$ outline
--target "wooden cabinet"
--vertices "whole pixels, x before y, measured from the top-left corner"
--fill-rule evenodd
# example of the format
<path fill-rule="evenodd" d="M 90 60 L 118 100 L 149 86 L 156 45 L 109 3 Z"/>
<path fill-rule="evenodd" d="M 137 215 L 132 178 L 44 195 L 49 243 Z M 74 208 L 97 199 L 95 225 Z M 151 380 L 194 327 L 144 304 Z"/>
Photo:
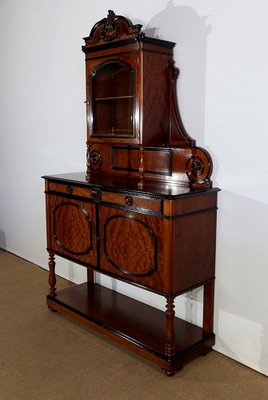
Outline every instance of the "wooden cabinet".
<path fill-rule="evenodd" d="M 141 25 L 134 25 L 126 18 L 109 11 L 109 15 L 94 26 L 82 49 L 86 55 L 87 135 L 87 159 L 86 172 L 44 176 L 46 187 L 47 247 L 49 254 L 49 275 L 50 293 L 46 298 L 50 309 L 63 312 L 161 366 L 167 375 L 172 375 L 191 359 L 210 350 L 215 340 L 213 329 L 213 305 L 215 270 L 216 215 L 218 189 L 213 188 L 210 178 L 212 171 L 212 160 L 205 150 L 196 146 L 183 127 L 176 102 L 175 85 L 177 73 L 172 56 L 173 43 L 146 37 L 141 31 Z M 164 296 L 166 311 L 161 311 L 95 283 L 94 271 L 98 272 Z M 175 317 L 174 300 L 178 296 L 200 286 L 204 286 L 203 323 L 200 327 Z M 56 291 L 55 255 L 71 260 L 87 268 L 88 282 L 60 291 Z"/>

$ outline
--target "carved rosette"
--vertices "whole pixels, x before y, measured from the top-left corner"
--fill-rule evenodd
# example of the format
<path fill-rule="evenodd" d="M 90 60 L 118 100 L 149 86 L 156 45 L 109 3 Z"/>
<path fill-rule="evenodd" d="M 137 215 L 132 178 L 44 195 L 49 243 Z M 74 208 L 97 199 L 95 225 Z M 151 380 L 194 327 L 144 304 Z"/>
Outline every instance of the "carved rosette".
<path fill-rule="evenodd" d="M 212 171 L 212 161 L 210 156 L 208 152 L 200 148 L 194 147 L 191 157 L 186 160 L 185 171 L 188 178 L 192 187 L 197 187 L 201 185 L 204 186 L 211 187 L 212 183 L 210 179 Z"/>
<path fill-rule="evenodd" d="M 192 156 L 191 158 L 187 160 L 186 167 L 187 174 L 190 180 L 197 181 L 195 180 L 200 180 L 201 176 L 202 177 L 204 170 L 204 164 L 201 158 L 196 156 Z"/>
<path fill-rule="evenodd" d="M 91 152 L 89 157 L 90 163 L 90 169 L 95 171 L 100 169 L 101 167 L 102 161 L 102 157 L 100 153 L 98 151 L 94 150 L 92 151 Z"/>

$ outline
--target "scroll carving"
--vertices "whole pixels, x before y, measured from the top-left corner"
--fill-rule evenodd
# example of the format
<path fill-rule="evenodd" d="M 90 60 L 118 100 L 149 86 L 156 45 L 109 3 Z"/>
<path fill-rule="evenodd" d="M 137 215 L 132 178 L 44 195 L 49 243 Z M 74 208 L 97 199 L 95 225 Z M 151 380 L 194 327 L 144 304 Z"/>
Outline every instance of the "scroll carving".
<path fill-rule="evenodd" d="M 191 189 L 197 189 L 201 186 L 202 187 L 206 187 L 208 188 L 212 186 L 212 183 L 210 179 L 212 171 L 212 160 L 208 152 L 201 148 L 197 147 L 193 147 L 191 157 L 186 160 L 185 171 L 190 183 Z"/>

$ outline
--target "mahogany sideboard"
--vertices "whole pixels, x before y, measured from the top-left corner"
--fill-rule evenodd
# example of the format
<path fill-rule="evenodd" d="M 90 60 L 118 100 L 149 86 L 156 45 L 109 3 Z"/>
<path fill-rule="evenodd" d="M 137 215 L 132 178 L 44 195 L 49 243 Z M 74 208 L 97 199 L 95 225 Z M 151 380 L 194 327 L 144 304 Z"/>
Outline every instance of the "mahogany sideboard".
<path fill-rule="evenodd" d="M 214 346 L 213 320 L 217 195 L 219 189 L 213 188 L 210 178 L 212 171 L 212 160 L 207 151 L 195 145 L 195 141 L 185 132 L 178 110 L 175 85 L 178 73 L 173 60 L 174 43 L 147 37 L 141 31 L 141 25 L 134 25 L 127 18 L 115 15 L 110 9 L 107 17 L 95 24 L 83 47 L 86 58 L 87 154 L 86 172 L 44 176 L 45 182 L 47 227 L 47 249 L 49 253 L 49 276 L 50 292 L 46 299 L 49 309 L 62 312 L 70 316 L 159 365 L 167 375 L 171 376 L 187 362 L 199 355 L 207 353 Z M 165 298 L 165 311 L 159 310 L 96 283 L 94 271 L 159 294 Z M 203 323 L 200 327 L 175 316 L 174 298 L 200 286 L 204 287 L 203 312 Z M 63 257 L 87 268 L 87 282 L 56 292 L 55 255 Z"/>

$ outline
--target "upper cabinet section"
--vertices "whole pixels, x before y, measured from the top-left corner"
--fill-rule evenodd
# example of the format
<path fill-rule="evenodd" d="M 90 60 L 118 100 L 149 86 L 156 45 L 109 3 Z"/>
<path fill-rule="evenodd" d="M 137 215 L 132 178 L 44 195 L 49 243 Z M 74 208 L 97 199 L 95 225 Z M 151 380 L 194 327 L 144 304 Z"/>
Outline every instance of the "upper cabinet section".
<path fill-rule="evenodd" d="M 82 49 L 85 55 L 86 69 L 87 138 L 87 150 L 86 163 L 88 181 L 92 178 L 93 174 L 164 181 L 191 187 L 195 189 L 211 187 L 212 161 L 208 152 L 195 146 L 195 140 L 188 135 L 183 125 L 179 111 L 176 86 L 179 71 L 174 62 L 173 53 L 175 43 L 146 36 L 141 30 L 141 24 L 133 25 L 130 20 L 109 10 L 108 16 L 94 25 L 88 37 L 84 38 L 85 43 Z"/>
<path fill-rule="evenodd" d="M 124 17 L 115 15 L 110 9 L 107 17 L 94 25 L 89 36 L 85 38 L 85 44 L 82 48 L 86 56 L 87 100 L 87 138 L 90 143 L 116 143 L 153 146 L 158 145 L 191 145 L 195 142 L 188 136 L 182 124 L 176 104 L 176 90 L 175 86 L 178 70 L 174 67 L 173 50 L 175 43 L 153 38 L 147 38 L 141 30 L 142 25 L 133 25 L 131 21 Z"/>

